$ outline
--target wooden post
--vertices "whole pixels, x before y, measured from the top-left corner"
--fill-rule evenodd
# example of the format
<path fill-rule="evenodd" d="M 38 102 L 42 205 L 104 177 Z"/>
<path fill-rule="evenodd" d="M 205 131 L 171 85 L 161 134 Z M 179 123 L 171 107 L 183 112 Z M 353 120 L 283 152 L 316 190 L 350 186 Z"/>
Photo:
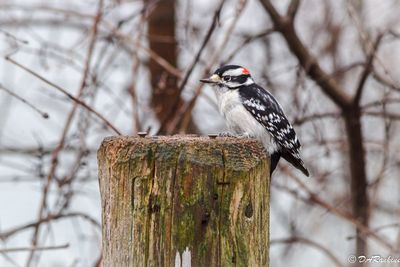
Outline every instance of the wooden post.
<path fill-rule="evenodd" d="M 104 140 L 98 152 L 103 228 L 103 263 L 104 267 L 113 266 L 269 266 L 269 160 L 260 144 L 253 139 L 195 137 L 191 136 L 173 136 L 169 137 L 111 137 Z"/>

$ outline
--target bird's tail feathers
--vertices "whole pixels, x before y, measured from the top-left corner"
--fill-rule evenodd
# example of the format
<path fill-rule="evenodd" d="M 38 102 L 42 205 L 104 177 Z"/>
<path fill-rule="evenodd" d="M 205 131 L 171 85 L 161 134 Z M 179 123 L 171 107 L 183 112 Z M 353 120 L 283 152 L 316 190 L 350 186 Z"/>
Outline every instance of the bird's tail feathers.
<path fill-rule="evenodd" d="M 275 152 L 271 155 L 271 162 L 270 171 L 270 175 L 272 178 L 272 174 L 276 168 L 278 163 L 281 156 L 279 151 Z"/>
<path fill-rule="evenodd" d="M 281 155 L 284 159 L 290 163 L 295 167 L 301 171 L 302 173 L 308 177 L 309 177 L 309 173 L 308 169 L 304 166 L 304 162 L 301 159 L 299 154 L 293 155 L 292 153 L 286 152 L 282 152 Z"/>

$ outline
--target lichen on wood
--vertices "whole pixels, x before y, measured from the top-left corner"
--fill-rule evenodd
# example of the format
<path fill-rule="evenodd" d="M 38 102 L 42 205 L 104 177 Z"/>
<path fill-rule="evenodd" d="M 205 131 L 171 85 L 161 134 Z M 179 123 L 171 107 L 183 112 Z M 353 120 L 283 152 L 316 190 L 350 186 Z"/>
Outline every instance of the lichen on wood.
<path fill-rule="evenodd" d="M 103 258 L 104 266 L 175 266 L 176 258 L 185 251 L 190 254 L 191 266 L 268 266 L 269 242 L 269 161 L 261 145 L 253 139 L 223 138 L 210 139 L 206 137 L 184 136 L 170 137 L 111 137 L 104 140 L 98 152 L 103 228 Z"/>

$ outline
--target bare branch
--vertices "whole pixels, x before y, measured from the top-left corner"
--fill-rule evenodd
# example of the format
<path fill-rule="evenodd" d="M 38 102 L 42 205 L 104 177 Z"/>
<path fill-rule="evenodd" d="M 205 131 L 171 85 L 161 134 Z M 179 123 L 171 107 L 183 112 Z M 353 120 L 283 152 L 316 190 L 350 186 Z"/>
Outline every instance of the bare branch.
<path fill-rule="evenodd" d="M 319 197 L 317 193 L 314 192 L 310 189 L 299 179 L 296 176 L 289 173 L 289 177 L 297 183 L 308 195 L 308 197 L 304 197 L 299 195 L 300 194 L 295 194 L 297 198 L 309 203 L 316 204 L 320 206 L 335 215 L 349 222 L 362 232 L 363 235 L 368 235 L 370 236 L 384 247 L 390 251 L 395 253 L 396 248 L 384 239 L 351 215 L 347 212 L 337 208 L 326 201 Z M 285 169 L 286 172 L 289 172 L 289 170 Z"/>
<path fill-rule="evenodd" d="M 293 237 L 277 239 L 272 239 L 270 242 L 271 245 L 276 244 L 286 244 L 299 243 L 303 243 L 319 250 L 327 256 L 335 265 L 336 266 L 341 267 L 342 265 L 337 257 L 328 249 L 324 246 L 314 241 L 313 240 L 298 236 L 291 236 Z"/>
<path fill-rule="evenodd" d="M 51 246 L 47 246 L 29 247 L 25 247 L 7 248 L 0 248 L 0 253 L 12 253 L 17 252 L 36 251 L 41 251 L 52 250 L 65 249 L 70 247 L 69 243 L 67 243 L 67 244 Z"/>
<path fill-rule="evenodd" d="M 365 67 L 360 77 L 360 78 L 353 101 L 353 103 L 358 105 L 360 101 L 365 84 L 366 81 L 373 68 L 373 62 L 379 46 L 380 42 L 382 39 L 384 35 L 383 34 L 379 34 L 376 39 L 372 49 L 368 55 Z"/>
<path fill-rule="evenodd" d="M 86 214 L 78 212 L 69 212 L 71 213 L 59 214 L 49 214 L 48 216 L 37 221 L 28 223 L 0 233 L 0 238 L 1 240 L 5 240 L 18 233 L 25 230 L 36 227 L 41 224 L 48 223 L 52 221 L 62 219 L 74 217 L 78 217 L 82 218 L 98 228 L 101 229 L 101 225 L 93 218 Z"/>
<path fill-rule="evenodd" d="M 292 23 L 293 23 L 298 10 L 300 4 L 300 0 L 292 0 L 289 5 L 287 11 L 287 15 L 290 19 Z"/>
<path fill-rule="evenodd" d="M 4 58 L 10 62 L 31 74 L 49 85 L 65 95 L 69 98 L 89 111 L 99 118 L 102 121 L 111 129 L 118 135 L 122 135 L 122 133 L 101 114 L 83 101 L 75 97 L 69 93 L 66 90 L 45 78 L 34 71 L 25 66 L 21 64 L 9 57 Z"/>
<path fill-rule="evenodd" d="M 223 65 L 228 62 L 229 62 L 238 54 L 240 50 L 244 48 L 249 44 L 256 40 L 260 39 L 269 35 L 275 31 L 275 29 L 271 28 L 272 29 L 268 29 L 258 34 L 249 36 L 246 36 L 244 40 L 225 58 L 221 65 Z"/>
<path fill-rule="evenodd" d="M 278 13 L 269 0 L 260 0 L 261 3 L 270 16 L 273 21 L 275 29 L 281 33 L 287 42 L 290 49 L 306 72 L 320 87 L 330 98 L 334 103 L 343 108 L 347 106 L 351 103 L 351 98 L 346 94 L 344 89 L 338 84 L 336 80 L 325 72 L 314 57 L 299 38 L 294 28 L 294 25 L 290 23 L 286 20 Z"/>
<path fill-rule="evenodd" d="M 0 89 L 2 89 L 10 95 L 14 97 L 22 102 L 40 114 L 44 119 L 48 119 L 49 117 L 48 113 L 42 111 L 31 103 L 27 101 L 27 100 L 13 92 L 5 87 L 0 82 Z"/>
<path fill-rule="evenodd" d="M 39 208 L 38 215 L 38 222 L 43 218 L 48 207 L 47 203 L 48 201 L 48 193 L 59 163 L 58 158 L 60 152 L 64 147 L 67 134 L 72 124 L 73 119 L 80 103 L 74 101 L 72 108 L 67 117 L 58 146 L 54 150 L 51 157 L 51 165 L 46 177 L 42 192 L 42 197 Z M 89 38 L 89 43 L 84 69 L 76 99 L 80 99 L 82 97 L 87 86 L 87 80 L 90 70 L 94 48 L 95 47 L 98 31 L 98 27 L 103 15 L 103 0 L 99 0 L 98 2 L 96 15 L 93 20 L 93 24 L 91 30 Z M 31 245 L 36 246 L 38 242 L 40 228 L 41 224 L 37 224 L 34 228 L 32 236 Z M 30 266 L 33 261 L 36 253 L 33 250 L 29 255 L 26 266 Z M 116 130 L 101 114 L 97 113 L 107 123 L 112 126 L 112 129 Z M 91 109 L 92 113 L 95 110 Z"/>
<path fill-rule="evenodd" d="M 0 29 L 0 33 L 2 33 L 7 37 L 11 39 L 17 43 L 27 44 L 29 43 L 28 41 L 15 36 L 15 35 L 12 34 L 4 30 Z"/>
<path fill-rule="evenodd" d="M 198 62 L 203 51 L 210 39 L 212 34 L 214 31 L 218 21 L 223 6 L 226 1 L 225 0 L 221 0 L 215 12 L 214 13 L 212 21 L 203 40 L 201 45 L 194 58 L 193 61 L 186 72 L 182 81 L 180 85 L 179 84 L 178 92 L 179 90 L 178 96 L 171 110 L 164 121 L 161 122 L 161 125 L 158 131 L 158 133 L 162 132 L 167 125 L 165 125 L 168 118 L 170 118 L 178 108 L 180 97 L 183 90 L 194 68 Z M 169 132 L 171 131 L 170 129 Z"/>
<path fill-rule="evenodd" d="M 365 111 L 365 115 L 373 116 L 377 117 L 388 118 L 392 120 L 400 120 L 400 114 L 392 112 L 379 112 L 369 111 Z"/>
<path fill-rule="evenodd" d="M 214 14 L 212 21 L 199 49 L 194 58 L 192 63 L 186 72 L 182 81 L 179 87 L 179 94 L 181 94 L 195 66 L 199 60 L 201 55 L 203 51 L 210 39 L 212 34 L 213 33 L 219 19 L 222 8 L 225 2 L 224 0 L 221 0 Z M 177 102 L 175 105 L 176 106 Z"/>
<path fill-rule="evenodd" d="M 293 22 L 279 15 L 269 0 L 260 0 L 266 10 L 269 14 L 273 22 L 275 27 L 282 35 L 285 39 L 290 50 L 294 54 L 309 77 L 317 83 L 322 91 L 342 110 L 345 123 L 348 142 L 351 179 L 350 178 L 353 212 L 357 223 L 368 229 L 369 215 L 369 200 L 367 190 L 367 182 L 365 154 L 361 124 L 361 111 L 359 105 L 354 105 L 353 98 L 348 95 L 345 90 L 334 77 L 328 75 L 322 68 L 316 59 L 300 39 L 296 31 Z M 357 237 L 356 244 L 356 253 L 359 255 L 365 255 L 368 253 L 365 239 L 363 235 L 364 231 L 356 226 Z"/>
<path fill-rule="evenodd" d="M 186 103 L 181 108 L 177 110 L 174 120 L 168 126 L 167 133 L 172 133 L 179 126 L 181 126 L 180 132 L 185 132 L 189 124 L 190 120 L 190 115 L 195 105 L 196 101 L 198 97 L 202 91 L 204 84 L 200 83 L 194 91 L 194 95 L 191 100 Z M 211 68 L 218 60 L 230 37 L 245 6 L 247 2 L 246 0 L 239 0 L 237 4 L 236 9 L 235 20 L 234 18 L 226 31 L 222 41 L 212 54 L 209 59 L 208 63 L 204 69 L 203 75 L 208 75 Z"/>
<path fill-rule="evenodd" d="M 297 125 L 301 125 L 307 122 L 319 119 L 332 118 L 337 118 L 341 116 L 342 115 L 338 112 L 328 112 L 326 113 L 318 113 L 305 116 L 297 118 L 293 123 L 293 124 Z"/>
<path fill-rule="evenodd" d="M 375 80 L 384 85 L 398 92 L 400 92 L 400 85 L 394 81 L 393 80 L 390 76 L 387 78 L 383 75 L 377 72 L 378 71 L 373 71 L 372 76 L 373 76 Z"/>
<path fill-rule="evenodd" d="M 284 22 L 283 18 L 275 8 L 269 0 L 260 0 L 260 1 L 264 8 L 269 14 L 270 15 L 275 26 L 282 26 L 282 25 Z"/>

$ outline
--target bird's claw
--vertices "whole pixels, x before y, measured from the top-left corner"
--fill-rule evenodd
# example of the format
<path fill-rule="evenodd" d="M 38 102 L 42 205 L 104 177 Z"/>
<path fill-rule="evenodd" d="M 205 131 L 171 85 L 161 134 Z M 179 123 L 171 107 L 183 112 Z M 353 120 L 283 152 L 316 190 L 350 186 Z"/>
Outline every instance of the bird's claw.
<path fill-rule="evenodd" d="M 240 135 L 239 134 L 239 138 L 253 138 L 253 136 L 249 135 L 251 134 L 245 133 Z"/>
<path fill-rule="evenodd" d="M 224 133 L 219 133 L 218 137 L 227 137 L 242 138 L 252 138 L 252 136 L 251 135 L 247 133 L 241 134 L 235 134 L 228 132 L 222 132 Z"/>
<path fill-rule="evenodd" d="M 221 137 L 238 137 L 238 136 L 229 132 L 221 132 L 223 133 L 219 133 L 218 136 Z"/>

